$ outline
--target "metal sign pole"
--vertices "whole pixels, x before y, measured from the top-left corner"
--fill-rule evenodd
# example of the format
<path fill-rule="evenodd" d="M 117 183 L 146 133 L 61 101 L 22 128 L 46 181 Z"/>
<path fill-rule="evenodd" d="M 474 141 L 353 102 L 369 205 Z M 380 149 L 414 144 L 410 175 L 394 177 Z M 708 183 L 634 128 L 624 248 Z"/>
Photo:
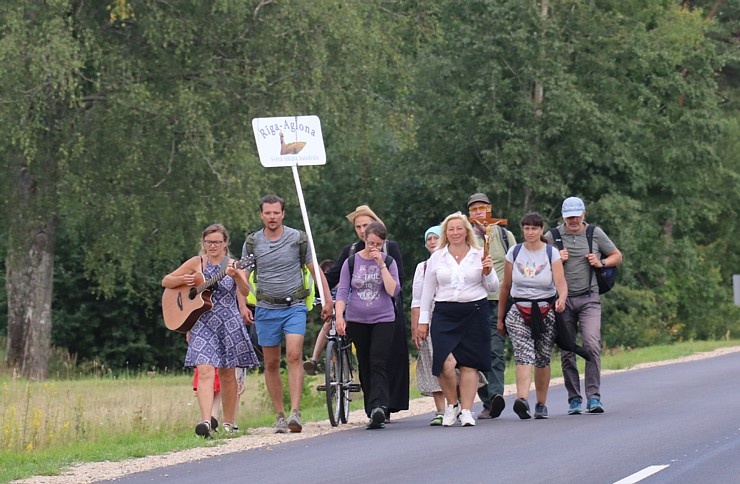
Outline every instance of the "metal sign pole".
<path fill-rule="evenodd" d="M 302 216 L 306 233 L 308 237 L 309 245 L 315 273 L 318 275 L 320 269 L 315 250 L 312 233 L 306 208 L 300 181 L 297 164 L 292 164 L 292 170 Z M 326 300 L 323 291 L 323 285 L 318 277 L 317 277 L 315 282 L 318 287 L 319 295 L 323 304 Z"/>

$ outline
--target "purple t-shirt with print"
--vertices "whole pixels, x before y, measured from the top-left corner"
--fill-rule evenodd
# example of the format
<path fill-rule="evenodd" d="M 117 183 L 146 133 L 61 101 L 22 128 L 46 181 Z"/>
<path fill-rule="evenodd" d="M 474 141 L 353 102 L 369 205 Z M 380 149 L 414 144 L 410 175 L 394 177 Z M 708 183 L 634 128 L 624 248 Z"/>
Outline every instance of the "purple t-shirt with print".
<path fill-rule="evenodd" d="M 383 286 L 381 269 L 374 260 L 365 260 L 358 251 L 354 256 L 354 267 L 351 282 L 348 261 L 344 262 L 341 270 L 336 299 L 344 301 L 346 305 L 345 319 L 352 322 L 365 323 L 394 322 L 395 318 L 394 304 L 392 299 Z M 396 284 L 395 296 L 400 292 L 400 285 L 397 266 L 394 260 L 388 269 Z"/>

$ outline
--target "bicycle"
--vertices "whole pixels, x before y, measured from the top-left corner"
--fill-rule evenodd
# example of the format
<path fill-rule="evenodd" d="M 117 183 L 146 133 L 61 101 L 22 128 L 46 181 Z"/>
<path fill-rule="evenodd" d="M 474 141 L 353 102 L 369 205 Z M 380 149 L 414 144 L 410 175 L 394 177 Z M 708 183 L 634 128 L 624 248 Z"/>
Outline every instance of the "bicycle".
<path fill-rule="evenodd" d="M 325 360 L 325 384 L 317 386 L 317 390 L 326 392 L 327 408 L 330 422 L 333 427 L 338 426 L 340 422 L 346 424 L 349 416 L 351 397 L 351 393 L 360 392 L 361 388 L 359 383 L 354 382 L 354 371 L 351 347 L 352 343 L 349 337 L 340 335 L 336 332 L 336 320 L 333 314 L 327 342 Z"/>

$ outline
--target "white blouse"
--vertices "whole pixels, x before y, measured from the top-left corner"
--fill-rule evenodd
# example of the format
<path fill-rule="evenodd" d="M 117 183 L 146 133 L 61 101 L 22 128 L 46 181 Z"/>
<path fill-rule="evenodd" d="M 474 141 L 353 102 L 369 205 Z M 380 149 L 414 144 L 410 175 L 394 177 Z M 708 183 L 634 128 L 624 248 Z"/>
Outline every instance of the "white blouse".
<path fill-rule="evenodd" d="M 421 297 L 422 293 L 425 270 L 426 261 L 425 261 L 418 264 L 416 268 L 413 280 L 412 287 L 412 297 L 411 308 L 417 308 L 421 306 Z"/>
<path fill-rule="evenodd" d="M 489 292 L 496 292 L 499 288 L 499 281 L 495 270 L 491 270 L 488 276 L 482 276 L 482 263 L 483 249 L 476 249 L 472 247 L 458 265 L 446 246 L 435 251 L 427 262 L 427 266 L 422 289 L 419 324 L 429 324 L 433 307 L 435 301 L 450 302 L 470 302 L 482 299 L 486 299 Z"/>

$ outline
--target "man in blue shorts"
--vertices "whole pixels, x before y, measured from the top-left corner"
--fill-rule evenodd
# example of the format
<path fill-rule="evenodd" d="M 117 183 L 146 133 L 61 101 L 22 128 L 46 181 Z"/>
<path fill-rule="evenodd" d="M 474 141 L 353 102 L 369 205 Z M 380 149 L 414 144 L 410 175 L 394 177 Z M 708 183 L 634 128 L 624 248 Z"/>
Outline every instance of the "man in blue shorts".
<path fill-rule="evenodd" d="M 305 263 L 315 279 L 321 282 L 326 300 L 322 308 L 322 320 L 331 319 L 333 303 L 328 285 L 322 271 L 315 270 L 310 250 L 305 250 L 305 260 L 301 261 L 301 244 L 306 235 L 300 231 L 283 225 L 285 213 L 285 201 L 276 195 L 267 195 L 260 200 L 260 216 L 264 225 L 263 229 L 248 236 L 256 263 L 255 269 L 256 295 L 257 303 L 253 317 L 259 342 L 263 349 L 265 379 L 267 390 L 277 414 L 275 433 L 301 432 L 300 405 L 303 383 L 302 350 L 306 327 L 307 308 L 304 302 L 310 291 L 304 287 L 302 268 Z M 282 384 L 280 376 L 281 346 L 283 334 L 285 338 L 291 413 L 286 420 L 283 401 Z M 249 255 L 246 241 L 243 250 L 243 257 Z"/>

